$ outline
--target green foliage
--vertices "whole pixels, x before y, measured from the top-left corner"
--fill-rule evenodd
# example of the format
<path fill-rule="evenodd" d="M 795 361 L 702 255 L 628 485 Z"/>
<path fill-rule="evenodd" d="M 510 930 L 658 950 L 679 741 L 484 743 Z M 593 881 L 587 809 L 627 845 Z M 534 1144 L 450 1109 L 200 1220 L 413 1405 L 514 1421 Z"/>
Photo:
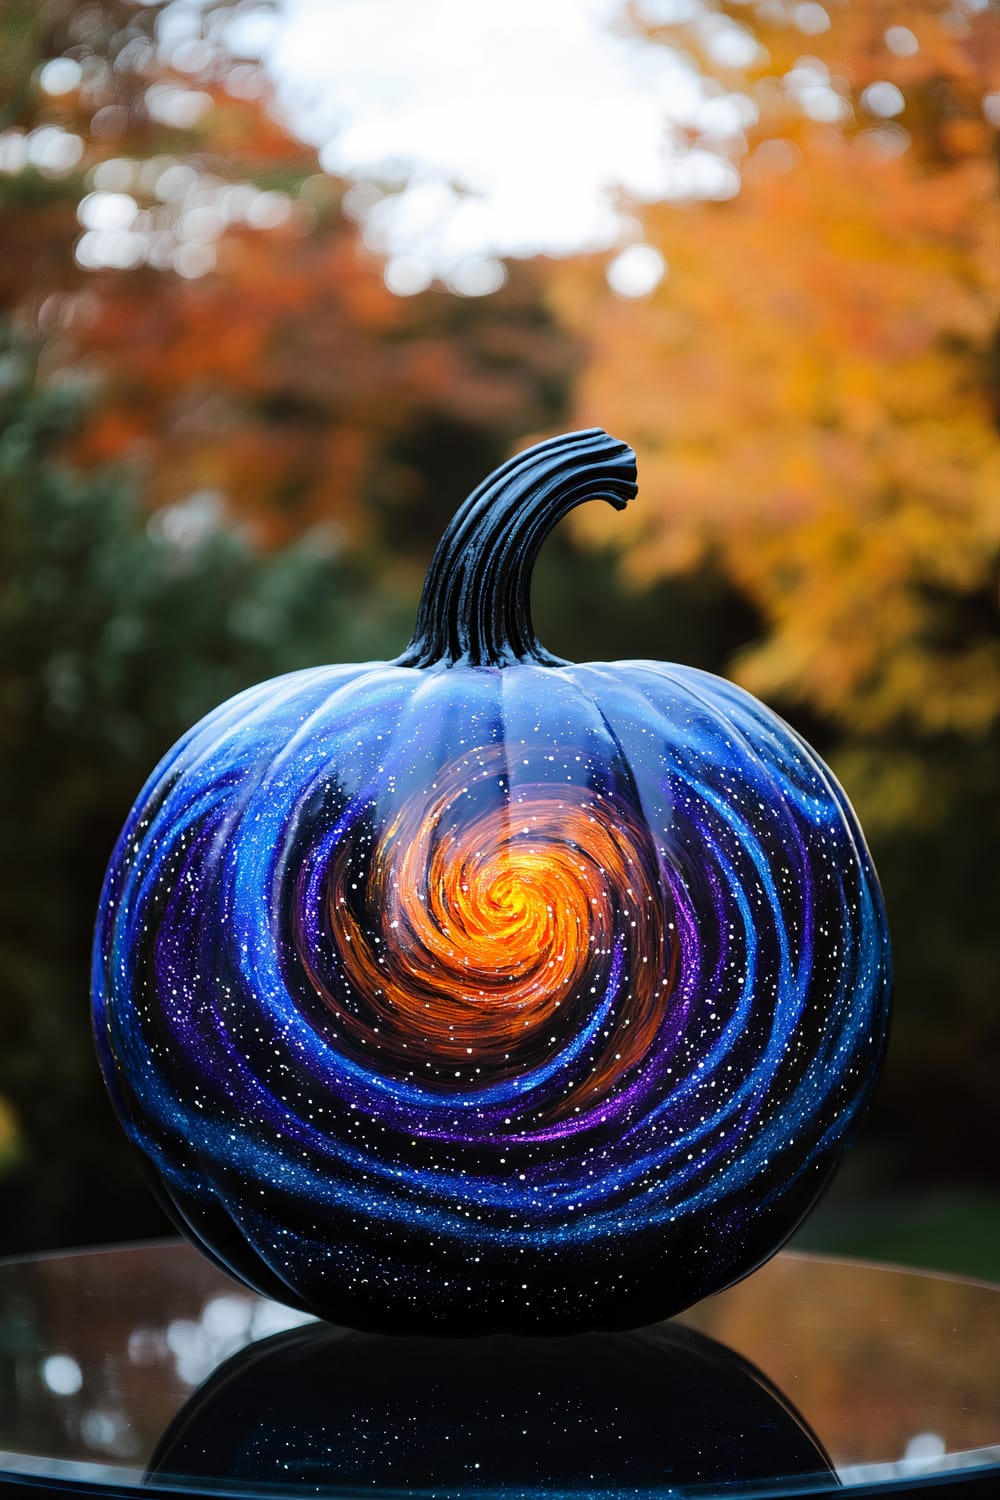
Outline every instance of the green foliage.
<path fill-rule="evenodd" d="M 1000 1282 L 1000 1199 L 984 1191 L 938 1188 L 929 1191 L 856 1196 L 841 1190 L 840 1179 L 793 1240 L 791 1248 L 944 1271 Z"/>
<path fill-rule="evenodd" d="M 129 805 L 155 762 L 182 730 L 221 700 L 254 681 L 311 663 L 395 653 L 405 640 L 412 607 L 389 604 L 371 585 L 366 564 L 343 556 L 318 533 L 264 558 L 237 532 L 224 526 L 211 497 L 198 497 L 148 518 L 138 504 L 136 476 L 101 469 L 82 474 L 56 456 L 84 412 L 80 388 L 38 384 L 30 352 L 11 341 L 0 358 L 0 779 L 4 794 L 0 827 L 0 1102 L 0 1174 L 7 1168 L 0 1211 L 6 1248 L 146 1229 L 157 1221 L 138 1194 L 137 1174 L 104 1101 L 89 1038 L 88 993 L 90 927 L 106 858 Z M 14 1157 L 14 1118 L 22 1123 L 20 1164 Z"/>

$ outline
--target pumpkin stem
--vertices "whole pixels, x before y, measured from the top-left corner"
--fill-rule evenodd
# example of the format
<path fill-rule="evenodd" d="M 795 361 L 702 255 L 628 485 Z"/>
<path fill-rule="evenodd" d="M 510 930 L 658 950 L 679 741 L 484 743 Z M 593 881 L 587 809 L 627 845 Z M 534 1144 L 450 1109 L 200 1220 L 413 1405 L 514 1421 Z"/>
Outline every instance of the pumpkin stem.
<path fill-rule="evenodd" d="M 636 493 L 636 463 L 632 449 L 596 428 L 555 437 L 516 455 L 479 485 L 459 508 L 438 544 L 426 577 L 412 640 L 395 664 L 424 668 L 439 664 L 503 667 L 523 662 L 562 667 L 568 663 L 542 648 L 535 637 L 530 615 L 530 580 L 542 542 L 562 517 L 586 499 L 603 499 L 620 511 Z"/>

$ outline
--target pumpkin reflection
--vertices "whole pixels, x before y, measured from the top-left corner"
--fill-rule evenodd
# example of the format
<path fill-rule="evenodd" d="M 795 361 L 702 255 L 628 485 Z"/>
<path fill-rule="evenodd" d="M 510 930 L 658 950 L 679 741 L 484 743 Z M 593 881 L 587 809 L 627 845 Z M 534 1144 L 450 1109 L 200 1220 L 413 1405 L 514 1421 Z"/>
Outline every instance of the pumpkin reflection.
<path fill-rule="evenodd" d="M 751 1364 L 712 1339 L 674 1323 L 638 1332 L 543 1339 L 494 1336 L 476 1340 L 398 1339 L 312 1324 L 251 1345 L 230 1359 L 197 1391 L 163 1436 L 150 1463 L 146 1481 L 170 1478 L 313 1487 L 493 1489 L 514 1486 L 595 1491 L 735 1484 L 832 1473 L 822 1446 L 781 1393 Z"/>

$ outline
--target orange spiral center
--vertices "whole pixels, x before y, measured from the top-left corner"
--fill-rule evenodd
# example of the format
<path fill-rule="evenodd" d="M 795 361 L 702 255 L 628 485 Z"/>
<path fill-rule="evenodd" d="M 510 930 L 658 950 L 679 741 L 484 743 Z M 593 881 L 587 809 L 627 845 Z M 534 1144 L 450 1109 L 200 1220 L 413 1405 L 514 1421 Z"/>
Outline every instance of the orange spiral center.
<path fill-rule="evenodd" d="M 330 932 L 354 1003 L 337 1008 L 343 1034 L 375 1067 L 450 1083 L 489 1082 L 544 1062 L 566 1047 L 602 1006 L 615 975 L 619 985 L 606 1020 L 581 1060 L 577 1082 L 590 1096 L 640 1061 L 655 1033 L 672 981 L 675 958 L 665 942 L 665 905 L 647 832 L 615 800 L 587 786 L 534 782 L 510 786 L 501 747 L 493 747 L 446 770 L 426 799 L 407 800 L 384 829 L 365 873 L 359 872 L 356 853 L 345 845 L 333 856 L 327 889 Z"/>

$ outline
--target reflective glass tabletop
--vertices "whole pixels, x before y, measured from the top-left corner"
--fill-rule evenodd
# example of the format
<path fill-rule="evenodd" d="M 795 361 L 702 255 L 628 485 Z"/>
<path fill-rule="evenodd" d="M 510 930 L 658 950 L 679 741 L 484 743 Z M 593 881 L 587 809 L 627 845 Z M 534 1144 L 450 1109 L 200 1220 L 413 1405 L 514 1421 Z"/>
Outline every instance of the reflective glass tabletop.
<path fill-rule="evenodd" d="M 249 1293 L 180 1241 L 0 1261 L 0 1485 L 230 1494 L 432 1495 L 808 1495 L 833 1491 L 1000 1495 L 1000 1287 L 787 1252 L 742 1283 L 667 1323 L 634 1333 L 563 1338 L 397 1339 L 336 1329 Z"/>

